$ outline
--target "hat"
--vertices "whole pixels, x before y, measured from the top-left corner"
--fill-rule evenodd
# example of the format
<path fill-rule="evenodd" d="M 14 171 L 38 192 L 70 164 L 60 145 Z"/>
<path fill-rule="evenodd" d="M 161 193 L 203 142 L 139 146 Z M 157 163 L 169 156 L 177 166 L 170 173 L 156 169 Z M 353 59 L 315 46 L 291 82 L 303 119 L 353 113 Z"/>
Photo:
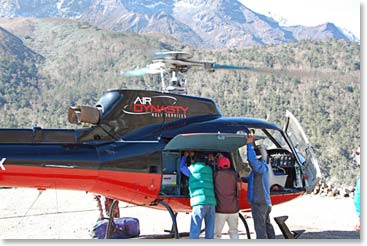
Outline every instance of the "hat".
<path fill-rule="evenodd" d="M 218 163 L 218 167 L 222 169 L 226 169 L 230 167 L 230 160 L 228 158 L 224 157 L 220 157 L 217 162 Z"/>

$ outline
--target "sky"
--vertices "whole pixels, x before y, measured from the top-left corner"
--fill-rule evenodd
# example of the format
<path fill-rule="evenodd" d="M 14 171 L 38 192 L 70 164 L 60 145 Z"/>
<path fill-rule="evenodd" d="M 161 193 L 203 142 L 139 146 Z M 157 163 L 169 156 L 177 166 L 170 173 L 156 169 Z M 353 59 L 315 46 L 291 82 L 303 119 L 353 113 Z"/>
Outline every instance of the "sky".
<path fill-rule="evenodd" d="M 361 0 L 239 0 L 243 5 L 256 12 L 268 16 L 269 11 L 273 17 L 282 17 L 287 20 L 286 26 L 293 25 L 316 26 L 328 22 L 334 23 L 338 27 L 344 28 L 352 32 L 356 37 L 360 39 L 360 16 Z"/>

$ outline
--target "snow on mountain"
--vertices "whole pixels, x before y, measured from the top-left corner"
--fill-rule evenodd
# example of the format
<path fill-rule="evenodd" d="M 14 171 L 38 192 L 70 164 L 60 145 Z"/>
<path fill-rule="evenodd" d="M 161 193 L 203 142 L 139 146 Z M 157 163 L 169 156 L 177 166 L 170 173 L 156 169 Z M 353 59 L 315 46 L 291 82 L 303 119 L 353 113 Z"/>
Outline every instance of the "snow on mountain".
<path fill-rule="evenodd" d="M 349 40 L 353 42 L 360 43 L 360 39 L 349 30 L 345 28 L 340 28 L 340 30 L 348 39 Z"/>
<path fill-rule="evenodd" d="M 89 22 L 94 25 L 120 32 L 136 32 L 140 33 L 151 32 L 162 32 L 197 47 L 214 48 L 237 48 L 258 45 L 278 44 L 305 39 L 317 40 L 334 39 L 345 39 L 353 41 L 359 40 L 349 32 L 341 29 L 330 23 L 322 24 L 314 27 L 298 26 L 288 26 L 285 18 L 278 16 L 274 16 L 270 13 L 266 15 L 262 15 L 251 10 L 236 0 L 112 0 L 16 0 L 0 0 L 0 16 L 13 17 L 35 17 L 39 18 L 52 17 L 80 19 Z"/>

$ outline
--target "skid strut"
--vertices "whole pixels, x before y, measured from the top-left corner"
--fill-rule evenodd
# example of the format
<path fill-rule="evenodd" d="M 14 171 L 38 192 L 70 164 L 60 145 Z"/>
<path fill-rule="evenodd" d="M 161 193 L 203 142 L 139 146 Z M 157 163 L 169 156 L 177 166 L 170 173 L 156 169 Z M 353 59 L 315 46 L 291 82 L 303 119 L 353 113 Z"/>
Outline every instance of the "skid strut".
<path fill-rule="evenodd" d="M 156 201 L 156 203 L 162 204 L 169 212 L 173 223 L 172 225 L 171 234 L 174 234 L 175 239 L 179 239 L 179 235 L 178 230 L 177 223 L 176 219 L 177 213 L 174 213 L 171 207 L 165 202 L 161 200 Z M 113 200 L 113 201 L 110 208 L 108 222 L 107 229 L 106 227 L 105 239 L 109 239 L 111 232 L 114 218 L 113 217 L 113 213 L 114 209 L 117 204 L 118 200 Z"/>
<path fill-rule="evenodd" d="M 239 216 L 243 223 L 245 227 L 248 240 L 249 239 L 251 239 L 251 237 L 249 227 L 244 216 L 240 213 L 242 212 L 239 212 Z"/>
<path fill-rule="evenodd" d="M 158 203 L 162 204 L 168 211 L 169 212 L 173 223 L 172 225 L 171 234 L 172 232 L 174 233 L 174 237 L 177 239 L 179 239 L 179 235 L 178 230 L 177 223 L 176 219 L 177 213 L 174 213 L 171 207 L 165 202 L 163 200 L 159 200 Z"/>
<path fill-rule="evenodd" d="M 113 215 L 114 207 L 118 204 L 118 200 L 113 200 L 113 201 L 110 208 L 108 222 L 107 229 L 106 227 L 105 239 L 109 239 L 111 233 L 112 225 L 114 222 L 113 223 L 114 218 Z"/>
<path fill-rule="evenodd" d="M 285 222 L 288 218 L 288 216 L 280 216 L 278 217 L 274 217 L 274 219 L 278 225 L 285 239 L 296 239 L 300 237 L 305 231 L 306 230 L 293 230 L 291 231 L 285 223 Z"/>

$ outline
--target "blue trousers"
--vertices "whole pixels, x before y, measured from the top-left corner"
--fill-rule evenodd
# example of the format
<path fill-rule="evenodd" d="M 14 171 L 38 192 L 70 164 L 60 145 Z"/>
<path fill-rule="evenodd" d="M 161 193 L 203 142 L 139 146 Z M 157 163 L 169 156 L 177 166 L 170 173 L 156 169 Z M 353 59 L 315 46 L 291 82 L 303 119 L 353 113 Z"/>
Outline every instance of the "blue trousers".
<path fill-rule="evenodd" d="M 270 220 L 270 214 L 272 207 L 268 205 L 264 204 L 251 204 L 252 214 L 255 229 L 257 237 L 257 239 L 275 239 L 275 232 Z"/>
<path fill-rule="evenodd" d="M 215 215 L 215 205 L 195 205 L 197 206 L 193 206 L 192 211 L 191 219 L 190 232 L 190 239 L 199 239 L 202 223 L 203 219 L 204 220 L 205 226 L 205 238 L 208 239 L 213 239 L 214 237 Z"/>

